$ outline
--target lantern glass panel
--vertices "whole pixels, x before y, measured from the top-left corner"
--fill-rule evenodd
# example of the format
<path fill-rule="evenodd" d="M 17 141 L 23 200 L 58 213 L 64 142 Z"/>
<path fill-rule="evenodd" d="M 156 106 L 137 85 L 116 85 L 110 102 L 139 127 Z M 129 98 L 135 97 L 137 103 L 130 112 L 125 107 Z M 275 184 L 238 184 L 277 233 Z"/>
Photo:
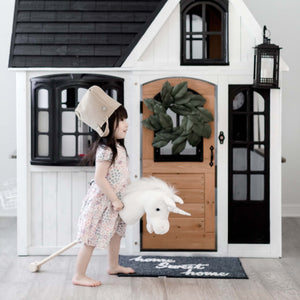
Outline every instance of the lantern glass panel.
<path fill-rule="evenodd" d="M 273 78 L 274 70 L 274 57 L 270 56 L 262 56 L 261 61 L 261 78 L 263 83 L 264 79 L 271 79 Z"/>

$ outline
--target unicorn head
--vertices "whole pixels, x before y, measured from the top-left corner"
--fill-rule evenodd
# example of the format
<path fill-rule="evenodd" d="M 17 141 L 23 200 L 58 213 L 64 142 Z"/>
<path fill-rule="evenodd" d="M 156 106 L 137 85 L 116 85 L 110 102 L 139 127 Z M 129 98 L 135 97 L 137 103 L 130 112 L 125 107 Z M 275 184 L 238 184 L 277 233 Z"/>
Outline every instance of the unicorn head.
<path fill-rule="evenodd" d="M 149 177 L 138 180 L 129 185 L 122 200 L 124 204 L 124 209 L 119 214 L 126 224 L 134 224 L 146 213 L 147 226 L 146 226 L 149 233 L 164 234 L 168 232 L 170 226 L 169 224 L 168 217 L 170 212 L 186 215 L 190 215 L 190 214 L 178 208 L 175 203 L 183 204 L 183 200 L 178 196 L 173 188 L 163 181 L 154 177 Z"/>

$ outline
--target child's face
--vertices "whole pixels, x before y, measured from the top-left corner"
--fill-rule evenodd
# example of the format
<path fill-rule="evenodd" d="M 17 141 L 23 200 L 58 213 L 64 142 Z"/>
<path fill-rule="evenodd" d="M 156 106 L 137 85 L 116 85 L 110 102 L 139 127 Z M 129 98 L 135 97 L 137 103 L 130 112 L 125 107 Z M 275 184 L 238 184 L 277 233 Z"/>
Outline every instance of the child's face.
<path fill-rule="evenodd" d="M 124 120 L 120 120 L 118 126 L 115 130 L 115 138 L 118 139 L 124 139 L 126 135 L 128 128 L 128 126 L 127 119 L 122 119 Z"/>

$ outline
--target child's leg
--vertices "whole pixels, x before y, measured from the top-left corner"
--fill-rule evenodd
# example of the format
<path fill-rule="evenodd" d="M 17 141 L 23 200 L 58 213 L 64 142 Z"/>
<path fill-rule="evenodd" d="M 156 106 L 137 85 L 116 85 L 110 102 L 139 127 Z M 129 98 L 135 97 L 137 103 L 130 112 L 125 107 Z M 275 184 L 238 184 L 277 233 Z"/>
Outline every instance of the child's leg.
<path fill-rule="evenodd" d="M 114 275 L 118 273 L 123 273 L 127 274 L 136 272 L 131 268 L 126 268 L 122 266 L 119 265 L 119 254 L 120 246 L 121 236 L 116 233 L 115 233 L 110 241 L 109 247 L 108 250 L 108 262 L 109 266 L 108 268 L 108 272 L 110 275 Z"/>
<path fill-rule="evenodd" d="M 91 286 L 97 286 L 101 285 L 101 282 L 93 279 L 86 276 L 86 271 L 90 260 L 94 249 L 95 247 L 84 244 L 79 251 L 77 258 L 76 267 L 75 273 L 72 280 L 72 283 L 76 285 Z"/>

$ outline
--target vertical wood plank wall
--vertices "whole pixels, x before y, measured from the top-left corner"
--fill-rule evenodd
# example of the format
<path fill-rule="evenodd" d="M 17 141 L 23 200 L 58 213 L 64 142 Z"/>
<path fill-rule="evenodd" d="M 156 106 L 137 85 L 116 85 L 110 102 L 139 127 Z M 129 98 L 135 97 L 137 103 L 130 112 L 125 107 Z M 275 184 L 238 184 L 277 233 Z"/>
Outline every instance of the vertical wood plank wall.
<path fill-rule="evenodd" d="M 58 172 L 50 172 L 31 172 L 31 232 L 31 247 L 47 246 L 48 247 L 64 245 L 72 241 L 76 238 L 77 224 L 79 214 L 83 199 L 87 191 L 89 185 L 89 181 L 93 178 L 94 172 Z"/>

